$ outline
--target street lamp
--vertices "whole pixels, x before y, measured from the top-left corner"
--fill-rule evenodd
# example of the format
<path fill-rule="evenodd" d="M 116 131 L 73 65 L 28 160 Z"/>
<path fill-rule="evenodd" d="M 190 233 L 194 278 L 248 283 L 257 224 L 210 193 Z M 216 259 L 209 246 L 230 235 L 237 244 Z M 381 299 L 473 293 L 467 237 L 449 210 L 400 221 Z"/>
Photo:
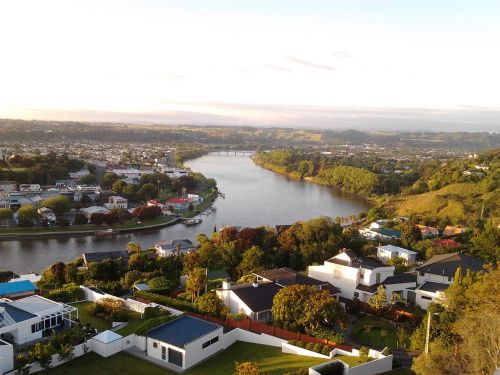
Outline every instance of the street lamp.
<path fill-rule="evenodd" d="M 430 332 L 431 316 L 432 315 L 439 315 L 439 313 L 434 313 L 428 312 L 428 319 L 427 326 L 426 339 L 424 353 L 427 354 L 428 354 L 429 350 Z"/>

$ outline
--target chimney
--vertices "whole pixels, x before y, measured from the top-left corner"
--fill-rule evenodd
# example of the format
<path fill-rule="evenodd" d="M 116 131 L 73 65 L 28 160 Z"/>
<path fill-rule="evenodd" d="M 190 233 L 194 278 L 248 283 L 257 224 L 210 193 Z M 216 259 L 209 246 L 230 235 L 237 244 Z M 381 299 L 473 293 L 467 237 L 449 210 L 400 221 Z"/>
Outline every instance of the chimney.
<path fill-rule="evenodd" d="M 222 283 L 222 289 L 226 290 L 230 290 L 231 288 L 231 281 L 227 280 L 224 280 Z"/>

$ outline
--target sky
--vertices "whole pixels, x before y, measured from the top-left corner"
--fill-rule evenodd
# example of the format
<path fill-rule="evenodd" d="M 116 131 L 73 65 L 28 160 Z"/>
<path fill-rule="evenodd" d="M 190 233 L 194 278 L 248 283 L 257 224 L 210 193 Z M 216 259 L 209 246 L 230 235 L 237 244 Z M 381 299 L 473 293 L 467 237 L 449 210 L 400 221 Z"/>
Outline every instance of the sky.
<path fill-rule="evenodd" d="M 151 1 L 64 0 L 0 0 L 0 117 L 10 118 L 205 124 L 314 127 L 319 128 L 362 128 L 478 130 L 500 131 L 500 1 L 476 0 L 206 0 Z"/>

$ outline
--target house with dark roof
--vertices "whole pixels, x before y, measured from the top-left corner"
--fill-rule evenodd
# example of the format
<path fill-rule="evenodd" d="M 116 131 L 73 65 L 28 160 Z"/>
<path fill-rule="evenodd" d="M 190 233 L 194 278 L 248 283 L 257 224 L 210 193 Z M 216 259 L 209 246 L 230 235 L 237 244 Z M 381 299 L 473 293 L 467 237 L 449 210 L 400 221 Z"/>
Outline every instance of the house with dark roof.
<path fill-rule="evenodd" d="M 253 320 L 264 322 L 268 322 L 272 320 L 272 309 L 274 297 L 282 287 L 273 282 L 265 281 L 267 282 L 240 284 L 233 285 L 226 281 L 221 288 L 216 289 L 217 294 L 229 309 L 231 314 L 239 314 L 243 313 Z"/>
<path fill-rule="evenodd" d="M 397 240 L 401 239 L 401 231 L 389 228 L 385 228 L 381 227 L 382 228 L 363 228 L 359 230 L 360 235 L 367 239 L 382 240 L 388 241 L 393 240 Z"/>
<path fill-rule="evenodd" d="M 223 327 L 219 325 L 190 316 L 185 315 L 164 324 L 147 332 L 147 355 L 157 361 L 161 361 L 162 365 L 171 369 L 177 372 L 182 372 L 194 366 L 200 362 L 212 356 L 223 349 Z"/>
<path fill-rule="evenodd" d="M 37 289 L 35 285 L 29 280 L 22 280 L 18 281 L 12 281 L 4 283 L 0 283 L 0 298 L 4 298 L 15 299 L 24 297 L 35 294 Z"/>
<path fill-rule="evenodd" d="M 449 285 L 453 282 L 456 270 L 460 267 L 464 275 L 468 270 L 472 272 L 477 272 L 483 269 L 484 262 L 472 256 L 467 255 L 460 252 L 455 253 L 436 255 L 415 269 L 417 273 L 417 286 L 414 291 L 408 293 L 408 300 L 426 309 L 430 303 L 436 301 L 443 291 L 447 289 Z"/>
<path fill-rule="evenodd" d="M 106 259 L 116 260 L 117 259 L 121 259 L 123 263 L 128 263 L 128 253 L 125 251 L 107 251 L 105 252 L 101 252 L 83 253 L 82 255 L 85 267 L 88 267 L 88 264 L 92 262 L 100 262 Z"/>
<path fill-rule="evenodd" d="M 326 290 L 334 297 L 339 298 L 340 290 L 328 282 L 318 280 L 302 274 L 297 271 L 286 267 L 275 269 L 254 272 L 257 282 L 267 281 L 276 283 L 279 286 L 283 287 L 293 285 L 302 285 L 315 286 L 319 289 Z"/>

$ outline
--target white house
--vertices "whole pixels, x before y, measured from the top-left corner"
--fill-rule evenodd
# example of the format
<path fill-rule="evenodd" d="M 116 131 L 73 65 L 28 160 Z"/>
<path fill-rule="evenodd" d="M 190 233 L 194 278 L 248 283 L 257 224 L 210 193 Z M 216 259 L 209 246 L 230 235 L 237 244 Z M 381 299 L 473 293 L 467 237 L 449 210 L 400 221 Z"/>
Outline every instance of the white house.
<path fill-rule="evenodd" d="M 52 210 L 46 207 L 42 207 L 37 210 L 41 217 L 49 222 L 54 223 L 55 223 L 57 219 L 56 216 Z"/>
<path fill-rule="evenodd" d="M 309 266 L 308 271 L 308 275 L 315 279 L 326 281 L 340 289 L 341 296 L 349 299 L 358 298 L 362 301 L 366 302 L 372 292 L 367 291 L 373 289 L 374 285 L 378 285 L 389 277 L 394 275 L 395 267 L 386 265 L 376 258 L 368 257 L 357 257 L 351 250 L 343 249 L 340 253 L 325 261 L 323 265 L 315 266 Z"/>
<path fill-rule="evenodd" d="M 391 245 L 385 245 L 383 246 L 378 246 L 377 251 L 377 258 L 385 262 L 386 262 L 390 259 L 398 257 L 404 259 L 406 262 L 406 264 L 412 264 L 416 263 L 416 257 L 418 253 L 407 249 Z"/>
<path fill-rule="evenodd" d="M 157 256 L 166 257 L 178 254 L 186 254 L 192 251 L 196 251 L 196 246 L 190 241 L 186 239 L 176 239 L 172 240 L 164 240 L 154 245 L 156 252 Z"/>
<path fill-rule="evenodd" d="M 109 197 L 108 201 L 109 202 L 104 204 L 105 207 L 110 210 L 115 209 L 127 209 L 128 204 L 128 200 L 122 197 L 118 196 L 112 196 L 110 197 Z"/>
<path fill-rule="evenodd" d="M 195 194 L 187 194 L 187 198 L 189 201 L 195 205 L 199 204 L 203 202 L 203 198 L 199 195 Z"/>
<path fill-rule="evenodd" d="M 369 228 L 363 228 L 359 230 L 360 235 L 367 239 L 384 240 L 386 241 L 397 240 L 401 238 L 401 231 L 389 228 Z"/>
<path fill-rule="evenodd" d="M 147 337 L 147 355 L 156 359 L 164 362 L 165 366 L 170 368 L 175 371 L 182 372 L 194 366 L 200 362 L 212 356 L 223 349 L 223 330 L 222 326 L 189 316 L 185 315 L 158 327 L 148 332 Z"/>
<path fill-rule="evenodd" d="M 13 301 L 8 299 L 0 299 L 0 339 L 17 344 L 24 344 L 43 337 L 44 332 L 50 332 L 52 329 L 65 324 L 65 322 L 69 322 L 78 317 L 78 309 L 72 306 L 52 301 L 37 295 L 34 295 Z M 74 317 L 72 313 L 76 313 Z"/>
<path fill-rule="evenodd" d="M 11 192 L 16 190 L 16 182 L 14 181 L 0 181 L 0 191 L 7 192 Z"/>
<path fill-rule="evenodd" d="M 104 207 L 98 206 L 92 206 L 90 207 L 84 208 L 81 210 L 84 216 L 89 220 L 90 220 L 93 214 L 97 213 L 106 214 L 110 212 L 110 210 Z"/>
<path fill-rule="evenodd" d="M 408 291 L 408 300 L 426 309 L 430 303 L 435 301 L 448 286 L 453 282 L 456 270 L 460 267 L 463 275 L 469 270 L 472 272 L 477 272 L 483 269 L 483 262 L 480 260 L 462 253 L 452 253 L 434 256 L 423 264 L 414 270 L 418 272 L 417 277 L 417 288 L 413 291 Z"/>
<path fill-rule="evenodd" d="M 24 192 L 25 191 L 40 191 L 42 190 L 40 184 L 21 184 L 19 188 L 19 190 Z"/>

